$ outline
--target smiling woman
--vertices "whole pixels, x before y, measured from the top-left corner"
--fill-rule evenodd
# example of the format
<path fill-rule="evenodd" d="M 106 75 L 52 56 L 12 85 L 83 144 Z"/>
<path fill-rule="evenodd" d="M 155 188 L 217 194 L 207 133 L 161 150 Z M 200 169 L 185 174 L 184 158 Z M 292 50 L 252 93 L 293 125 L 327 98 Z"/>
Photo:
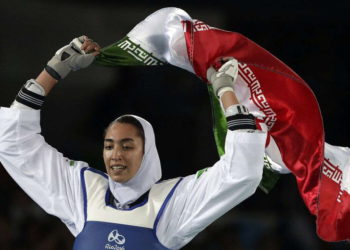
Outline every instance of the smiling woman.
<path fill-rule="evenodd" d="M 147 250 L 164 249 L 178 249 L 183 247 L 212 222 L 254 193 L 262 177 L 266 133 L 256 129 L 255 119 L 244 106 L 239 104 L 234 92 L 234 85 L 237 78 L 238 64 L 234 58 L 224 58 L 220 67 L 207 69 L 208 78 L 221 102 L 226 115 L 228 129 L 225 145 L 225 153 L 214 166 L 188 176 L 161 181 L 161 165 L 156 146 L 154 131 L 151 124 L 143 118 L 133 115 L 122 116 L 113 121 L 105 131 L 103 153 L 106 173 L 99 171 L 82 161 L 73 161 L 66 158 L 54 148 L 47 144 L 40 134 L 40 109 L 44 102 L 44 96 L 48 94 L 57 82 L 71 71 L 88 66 L 99 52 L 99 46 L 89 38 L 82 36 L 58 51 L 38 77 L 27 82 L 21 90 L 10 108 L 0 108 L 0 159 L 6 170 L 28 195 L 48 213 L 60 218 L 76 238 L 74 245 L 74 250 L 121 249 L 143 249 Z"/>
<path fill-rule="evenodd" d="M 142 133 L 138 132 L 143 128 L 140 129 L 130 123 L 116 121 L 108 127 L 104 140 L 104 144 L 103 155 L 106 170 L 110 178 L 117 182 L 124 183 L 130 180 L 137 172 L 141 164 L 142 159 L 144 151 L 144 139 L 139 135 Z M 133 119 L 137 122 L 136 118 L 129 116 Z"/>

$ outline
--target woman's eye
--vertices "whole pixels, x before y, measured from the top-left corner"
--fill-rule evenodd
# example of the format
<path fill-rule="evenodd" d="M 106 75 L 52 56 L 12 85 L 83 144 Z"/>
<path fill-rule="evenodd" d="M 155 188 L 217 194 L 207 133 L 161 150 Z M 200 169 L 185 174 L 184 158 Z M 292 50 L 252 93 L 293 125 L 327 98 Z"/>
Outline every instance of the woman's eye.
<path fill-rule="evenodd" d="M 132 147 L 127 145 L 123 145 L 123 149 L 125 150 L 129 150 L 133 148 Z"/>
<path fill-rule="evenodd" d="M 109 145 L 108 145 L 103 147 L 105 148 L 103 149 L 108 150 L 110 150 L 114 147 Z"/>

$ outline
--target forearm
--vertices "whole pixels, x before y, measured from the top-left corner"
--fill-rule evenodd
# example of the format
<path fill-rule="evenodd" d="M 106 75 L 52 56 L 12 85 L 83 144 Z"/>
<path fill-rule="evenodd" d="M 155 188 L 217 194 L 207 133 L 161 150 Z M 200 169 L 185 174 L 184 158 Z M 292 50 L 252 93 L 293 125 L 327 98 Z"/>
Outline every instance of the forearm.
<path fill-rule="evenodd" d="M 220 98 L 221 100 L 222 105 L 225 111 L 226 111 L 227 108 L 233 105 L 239 104 L 239 102 L 234 92 L 232 91 L 225 91 Z"/>
<path fill-rule="evenodd" d="M 57 84 L 58 80 L 57 80 L 54 78 L 44 69 L 38 76 L 35 80 L 38 83 L 42 86 L 45 91 L 45 96 L 47 96 L 54 86 Z"/>
<path fill-rule="evenodd" d="M 81 36 L 81 37 L 73 39 L 71 43 L 58 50 L 55 54 L 48 62 L 44 70 L 38 75 L 36 79 L 32 79 L 26 82 L 18 94 L 15 100 L 10 107 L 22 109 L 41 109 L 45 98 L 60 79 L 66 78 L 70 71 L 75 71 L 82 68 L 88 67 L 99 53 L 100 48 L 98 44 L 94 42 L 86 36 Z"/>
<path fill-rule="evenodd" d="M 218 61 L 223 64 L 217 71 L 213 66 L 209 67 L 207 71 L 207 76 L 208 82 L 212 84 L 214 92 L 218 97 L 226 117 L 227 122 L 227 126 L 229 130 L 237 130 L 239 129 L 256 130 L 255 117 L 249 113 L 248 109 L 244 106 L 239 104 L 239 101 L 235 94 L 234 86 L 238 75 L 238 61 L 233 58 L 222 58 Z"/>

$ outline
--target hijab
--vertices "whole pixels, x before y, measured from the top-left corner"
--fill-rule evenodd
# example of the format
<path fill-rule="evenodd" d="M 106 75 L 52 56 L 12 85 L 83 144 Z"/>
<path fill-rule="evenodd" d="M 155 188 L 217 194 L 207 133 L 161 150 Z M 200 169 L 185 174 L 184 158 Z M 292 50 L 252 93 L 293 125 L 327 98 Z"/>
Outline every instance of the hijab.
<path fill-rule="evenodd" d="M 109 186 L 110 190 L 113 195 L 117 200 L 119 206 L 124 207 L 129 204 L 135 201 L 152 187 L 161 177 L 161 166 L 160 161 L 155 142 L 155 137 L 152 125 L 149 122 L 142 118 L 134 115 L 128 115 L 133 117 L 138 120 L 141 124 L 144 131 L 145 138 L 144 147 L 144 153 L 141 165 L 136 174 L 131 179 L 124 183 L 115 182 L 113 179 L 109 177 Z"/>

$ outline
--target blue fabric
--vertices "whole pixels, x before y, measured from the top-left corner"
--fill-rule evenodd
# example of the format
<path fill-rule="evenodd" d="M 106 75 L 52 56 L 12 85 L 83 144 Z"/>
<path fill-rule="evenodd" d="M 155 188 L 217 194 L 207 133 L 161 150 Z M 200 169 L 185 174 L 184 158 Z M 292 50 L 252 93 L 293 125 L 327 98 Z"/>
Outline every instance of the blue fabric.
<path fill-rule="evenodd" d="M 77 237 L 74 243 L 73 250 L 104 250 L 108 249 L 119 250 L 164 250 L 168 249 L 161 245 L 152 229 L 133 226 L 118 224 L 102 222 L 88 221 L 85 225 L 84 229 Z"/>

